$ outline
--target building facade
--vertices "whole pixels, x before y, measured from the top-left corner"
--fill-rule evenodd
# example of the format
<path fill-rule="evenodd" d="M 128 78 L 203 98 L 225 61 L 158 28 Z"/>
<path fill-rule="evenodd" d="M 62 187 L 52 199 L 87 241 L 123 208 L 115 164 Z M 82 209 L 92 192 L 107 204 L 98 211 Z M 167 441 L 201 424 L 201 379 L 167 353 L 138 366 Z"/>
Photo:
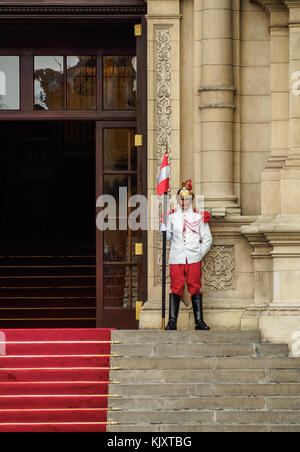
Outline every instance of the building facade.
<path fill-rule="evenodd" d="M 299 71 L 300 48 L 299 43 L 300 1 L 205 0 L 171 1 L 148 1 L 148 123 L 149 195 L 154 188 L 157 166 L 162 156 L 164 140 L 170 140 L 173 189 L 180 187 L 180 181 L 192 177 L 196 192 L 205 195 L 205 206 L 212 214 L 213 247 L 204 264 L 203 281 L 207 321 L 215 328 L 261 329 L 265 339 L 273 341 L 287 341 L 296 353 L 297 332 L 300 326 L 299 267 L 300 174 L 299 167 L 300 130 Z M 159 315 L 160 275 L 161 251 L 159 236 L 153 233 L 149 241 L 149 301 L 145 306 L 141 318 L 142 327 L 159 326 Z M 187 309 L 181 313 L 181 327 L 192 327 L 193 320 L 191 312 Z"/>
<path fill-rule="evenodd" d="M 26 187 L 29 199 L 38 199 L 32 194 L 43 186 L 48 203 L 44 209 L 50 214 L 50 200 L 65 189 L 66 180 L 73 189 L 65 195 L 71 197 L 80 179 L 91 182 L 77 189 L 87 197 L 81 199 L 78 218 L 84 218 L 85 209 L 101 194 L 117 195 L 118 222 L 125 216 L 118 188 L 125 185 L 130 194 L 142 193 L 150 197 L 155 194 L 157 175 L 167 143 L 171 166 L 171 191 L 176 193 L 182 181 L 192 177 L 195 193 L 204 195 L 205 209 L 211 212 L 214 244 L 203 265 L 204 302 L 207 322 L 214 328 L 243 329 L 261 329 L 265 340 L 288 342 L 296 354 L 297 332 L 300 328 L 300 131 L 300 0 L 203 0 L 93 1 L 0 1 L 1 40 L 0 63 L 0 121 L 6 146 L 2 149 L 3 190 L 17 185 L 15 198 L 2 199 L 2 207 L 8 209 Z M 37 288 L 24 294 L 25 283 L 2 284 L 3 325 L 24 325 L 25 309 L 31 309 L 27 325 L 35 319 L 41 327 L 52 319 L 58 325 L 89 325 L 97 315 L 97 326 L 161 328 L 161 240 L 159 231 L 136 232 L 125 230 L 110 232 L 93 231 L 93 214 L 89 226 L 77 219 L 78 227 L 68 245 L 74 255 L 85 256 L 75 248 L 80 243 L 94 247 L 96 256 L 96 273 L 88 276 L 98 281 L 96 289 L 85 282 L 60 285 L 61 292 L 49 292 L 49 298 L 57 300 L 55 307 L 47 302 Z M 11 256 L 11 244 L 28 245 L 28 232 L 32 226 L 12 230 L 11 222 L 1 222 L 7 254 Z M 66 215 L 63 201 L 59 209 L 65 234 L 52 227 L 57 253 L 62 258 L 62 246 L 70 236 L 72 209 Z M 186 306 L 180 311 L 179 328 L 193 328 L 193 316 L 185 295 Z M 33 217 L 32 224 L 47 224 L 42 237 L 44 258 L 45 242 L 49 243 L 49 217 Z M 10 84 L 19 73 L 10 93 L 3 80 L 9 73 Z M 138 323 L 135 319 L 136 302 L 143 302 Z M 7 147 L 15 155 L 14 166 L 5 152 Z M 25 308 L 21 316 L 16 314 L 20 298 Z M 62 188 L 49 195 L 49 185 Z M 28 305 L 33 292 L 36 303 Z M 38 154 L 42 144 L 45 154 Z M 154 215 L 149 206 L 149 220 Z M 19 160 L 21 147 L 25 154 Z M 43 308 L 42 314 L 31 314 Z"/>

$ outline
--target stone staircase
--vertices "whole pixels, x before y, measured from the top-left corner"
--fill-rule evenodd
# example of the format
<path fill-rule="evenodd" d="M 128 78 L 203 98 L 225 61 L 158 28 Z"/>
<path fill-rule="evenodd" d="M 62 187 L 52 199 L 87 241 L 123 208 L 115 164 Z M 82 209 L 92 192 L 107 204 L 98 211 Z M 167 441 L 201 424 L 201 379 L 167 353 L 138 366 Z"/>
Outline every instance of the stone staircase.
<path fill-rule="evenodd" d="M 114 370 L 110 374 L 110 393 L 120 397 L 110 399 L 109 422 L 117 424 L 108 426 L 109 432 L 300 432 L 300 358 L 288 357 L 288 345 L 278 344 L 262 343 L 260 331 L 220 331 L 201 332 L 187 331 L 167 332 L 157 331 L 112 331 L 112 340 L 120 343 L 112 345 L 112 354 L 116 355 L 112 360 L 111 365 Z"/>
<path fill-rule="evenodd" d="M 1 249 L 0 262 L 0 329 L 47 328 L 95 328 L 96 324 L 96 260 L 95 247 L 82 245 L 64 247 L 36 249 L 37 250 L 20 249 L 11 254 Z"/>

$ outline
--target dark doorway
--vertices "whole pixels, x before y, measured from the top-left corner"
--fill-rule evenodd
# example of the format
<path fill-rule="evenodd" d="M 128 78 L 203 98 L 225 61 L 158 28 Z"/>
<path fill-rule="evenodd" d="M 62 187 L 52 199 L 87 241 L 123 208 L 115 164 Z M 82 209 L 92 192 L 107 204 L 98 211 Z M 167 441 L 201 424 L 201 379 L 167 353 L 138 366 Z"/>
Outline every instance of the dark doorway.
<path fill-rule="evenodd" d="M 17 248 L 28 246 L 35 249 L 43 249 L 50 246 L 58 247 L 95 245 L 95 123 L 79 121 L 43 121 L 35 122 L 12 122 L 0 123 L 1 144 L 0 155 L 0 198 L 1 208 L 0 225 L 1 235 L 0 242 L 2 247 Z"/>
<path fill-rule="evenodd" d="M 26 121 L 24 122 L 0 122 L 1 143 L 0 156 L 0 232 L 1 258 L 0 291 L 1 327 L 31 326 L 48 327 L 94 327 L 96 323 L 96 256 L 95 243 L 96 237 L 95 220 L 95 121 Z"/>

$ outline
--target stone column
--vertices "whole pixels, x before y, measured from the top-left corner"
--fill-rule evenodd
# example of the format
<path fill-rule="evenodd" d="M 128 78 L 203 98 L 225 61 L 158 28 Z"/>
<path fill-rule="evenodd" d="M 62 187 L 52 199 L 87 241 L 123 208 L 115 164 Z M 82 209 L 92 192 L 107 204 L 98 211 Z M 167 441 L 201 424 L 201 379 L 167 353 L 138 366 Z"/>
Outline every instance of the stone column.
<path fill-rule="evenodd" d="M 289 16 L 288 12 L 285 6 L 280 3 L 280 0 L 274 1 L 267 3 L 266 8 L 270 14 L 271 54 L 271 145 L 270 154 L 264 172 L 262 173 L 261 196 L 261 215 L 274 215 L 280 213 L 281 206 L 280 181 L 280 172 L 285 163 L 288 152 L 289 142 L 289 30 L 288 26 Z"/>
<path fill-rule="evenodd" d="M 299 288 L 300 268 L 300 89 L 300 35 L 300 1 L 285 1 L 289 9 L 289 77 L 290 81 L 289 106 L 289 146 L 288 155 L 281 171 L 281 199 L 280 212 L 272 226 L 264 227 L 263 231 L 271 244 L 273 248 L 272 254 L 274 263 L 274 296 L 273 303 L 274 307 L 300 308 L 300 292 Z"/>
<path fill-rule="evenodd" d="M 271 53 L 270 57 L 271 79 L 271 143 L 270 154 L 261 177 L 261 215 L 257 222 L 241 229 L 253 248 L 255 290 L 253 303 L 246 312 L 242 320 L 242 328 L 259 329 L 259 318 L 274 300 L 274 262 L 272 253 L 273 249 L 269 241 L 262 231 L 263 224 L 272 223 L 280 212 L 281 196 L 280 188 L 281 170 L 284 165 L 288 153 L 289 139 L 289 30 L 288 26 L 289 16 L 287 8 L 278 0 L 258 1 L 270 15 Z"/>
<path fill-rule="evenodd" d="M 202 15 L 202 68 L 201 81 L 202 85 L 199 89 L 202 116 L 201 120 L 202 124 L 201 137 L 202 142 L 201 151 L 202 155 L 201 166 L 202 193 L 205 197 L 206 207 L 217 208 L 223 207 L 225 215 L 226 208 L 237 208 L 237 197 L 234 192 L 233 145 L 233 115 L 234 107 L 233 63 L 232 16 L 232 0 L 203 0 Z"/>
<path fill-rule="evenodd" d="M 263 231 L 273 248 L 272 254 L 274 265 L 274 291 L 273 306 L 283 308 L 300 308 L 300 293 L 299 289 L 300 267 L 300 147 L 300 92 L 298 88 L 300 84 L 300 1 L 285 1 L 289 9 L 289 77 L 290 81 L 289 100 L 289 147 L 288 154 L 281 172 L 280 192 L 281 196 L 280 213 L 271 225 L 263 227 Z"/>
<path fill-rule="evenodd" d="M 281 49 L 282 56 L 287 55 L 289 60 L 289 103 L 288 128 L 288 151 L 286 155 L 278 153 L 277 157 L 274 148 L 269 161 L 277 164 L 280 176 L 280 180 L 275 193 L 278 202 L 278 191 L 280 202 L 276 213 L 275 204 L 270 212 L 276 214 L 268 216 L 263 214 L 252 226 L 242 228 L 242 232 L 253 242 L 257 233 L 261 240 L 266 239 L 272 260 L 272 300 L 267 306 L 257 309 L 256 315 L 259 319 L 259 326 L 265 339 L 289 343 L 292 351 L 295 335 L 299 333 L 300 325 L 300 220 L 300 82 L 300 0 L 281 0 L 279 4 L 285 4 L 289 11 L 289 51 L 287 52 L 286 40 Z M 281 116 L 286 109 L 286 97 L 284 96 L 272 113 Z M 277 78 L 277 84 L 273 84 L 274 91 L 284 85 L 286 78 L 286 68 L 283 74 Z M 266 7 L 271 5 L 269 0 L 259 0 L 259 3 Z M 279 140 L 285 137 L 285 133 L 283 131 L 277 134 Z M 272 0 L 272 4 L 279 3 L 279 0 Z M 268 190 L 272 189 L 271 183 Z"/>
<path fill-rule="evenodd" d="M 289 61 L 290 93 L 289 128 L 289 151 L 287 160 L 281 174 L 281 214 L 295 214 L 300 215 L 300 209 L 299 205 L 300 195 L 300 1 L 287 1 L 286 3 L 290 10 L 289 30 L 290 34 L 289 43 Z"/>
<path fill-rule="evenodd" d="M 259 321 L 259 315 L 263 310 L 268 308 L 273 299 L 273 262 L 271 254 L 272 249 L 267 239 L 260 230 L 260 226 L 255 224 L 241 228 L 245 236 L 249 241 L 253 248 L 252 257 L 254 261 L 254 297 L 253 302 L 244 313 L 241 322 L 241 330 L 254 330 L 260 328 Z"/>

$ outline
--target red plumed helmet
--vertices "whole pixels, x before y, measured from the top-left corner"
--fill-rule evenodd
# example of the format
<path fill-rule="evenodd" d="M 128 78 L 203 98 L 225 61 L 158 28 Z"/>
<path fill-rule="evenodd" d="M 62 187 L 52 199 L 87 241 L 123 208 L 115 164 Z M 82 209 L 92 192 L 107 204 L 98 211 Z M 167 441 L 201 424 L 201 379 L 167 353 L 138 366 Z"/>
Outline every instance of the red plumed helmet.
<path fill-rule="evenodd" d="M 182 198 L 189 197 L 194 197 L 194 194 L 192 190 L 192 182 L 190 178 L 188 181 L 182 183 L 182 187 L 180 191 L 179 189 L 178 195 Z"/>
<path fill-rule="evenodd" d="M 185 187 L 190 191 L 192 191 L 192 182 L 190 178 L 189 180 L 185 182 Z"/>

